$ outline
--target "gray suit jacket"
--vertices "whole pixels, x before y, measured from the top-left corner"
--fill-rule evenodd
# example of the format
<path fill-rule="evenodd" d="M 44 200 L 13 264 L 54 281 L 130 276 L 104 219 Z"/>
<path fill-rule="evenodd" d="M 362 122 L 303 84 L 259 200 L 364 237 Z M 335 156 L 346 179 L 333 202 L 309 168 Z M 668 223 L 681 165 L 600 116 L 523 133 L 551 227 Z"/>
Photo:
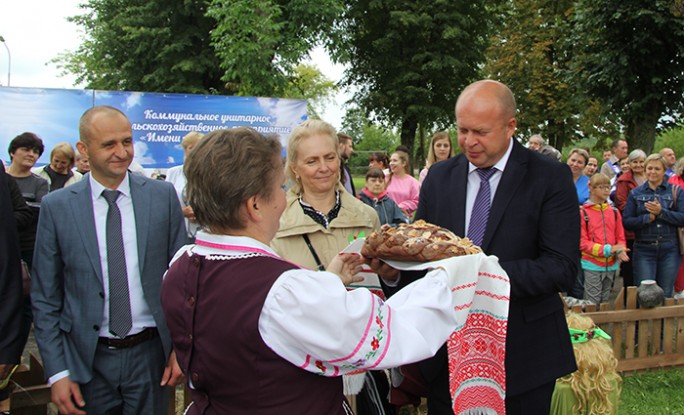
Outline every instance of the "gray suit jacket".
<path fill-rule="evenodd" d="M 64 370 L 69 370 L 71 380 L 86 384 L 92 377 L 92 367 L 104 310 L 103 281 L 89 180 L 85 179 L 73 185 L 47 195 L 42 201 L 35 247 L 33 269 L 32 300 L 36 338 L 48 378 Z M 186 243 L 187 236 L 179 203 L 173 185 L 129 173 L 131 193 L 137 229 L 138 254 L 144 295 L 157 325 L 166 355 L 171 352 L 171 341 L 160 301 L 160 293 L 162 278 L 175 252 Z"/>

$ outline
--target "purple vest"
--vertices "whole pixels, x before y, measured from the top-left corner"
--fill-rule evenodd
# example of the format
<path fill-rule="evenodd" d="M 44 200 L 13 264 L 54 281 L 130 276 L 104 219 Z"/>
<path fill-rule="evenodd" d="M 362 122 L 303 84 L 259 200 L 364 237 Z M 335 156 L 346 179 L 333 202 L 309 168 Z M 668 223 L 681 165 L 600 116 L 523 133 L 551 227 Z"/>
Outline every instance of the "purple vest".
<path fill-rule="evenodd" d="M 185 254 L 171 266 L 162 286 L 162 302 L 180 366 L 194 388 L 192 392 L 193 404 L 189 414 L 254 415 L 313 414 L 343 415 L 342 377 L 328 378 L 305 371 L 276 355 L 263 341 L 258 331 L 258 320 L 267 295 L 276 279 L 284 272 L 296 267 L 281 260 L 262 256 L 240 259 L 209 259 L 196 255 Z"/>

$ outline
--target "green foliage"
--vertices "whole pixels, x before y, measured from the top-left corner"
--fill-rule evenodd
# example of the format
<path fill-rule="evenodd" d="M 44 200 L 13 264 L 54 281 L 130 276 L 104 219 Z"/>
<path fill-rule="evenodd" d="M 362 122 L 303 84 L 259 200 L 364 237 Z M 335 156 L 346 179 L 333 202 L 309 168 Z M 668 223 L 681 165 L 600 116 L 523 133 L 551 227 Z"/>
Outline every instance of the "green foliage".
<path fill-rule="evenodd" d="M 369 121 L 362 110 L 358 108 L 353 108 L 348 110 L 343 121 L 340 131 L 350 135 L 354 141 L 354 152 L 349 162 L 349 166 L 354 174 L 366 173 L 368 164 L 368 156 L 375 151 L 383 151 L 389 155 L 396 147 L 399 143 L 399 139 L 398 135 Z"/>
<path fill-rule="evenodd" d="M 207 1 L 179 0 L 89 0 L 80 6 L 86 13 L 68 19 L 83 28 L 85 36 L 81 45 L 76 51 L 63 54 L 54 60 L 64 71 L 77 75 L 77 83 L 83 83 L 89 88 L 111 90 L 122 90 L 191 93 L 224 92 L 218 60 L 209 43 L 209 33 L 215 22 L 204 15 Z"/>
<path fill-rule="evenodd" d="M 684 20 L 681 15 L 681 3 L 670 0 L 578 0 L 575 16 L 576 27 L 571 40 L 577 47 L 577 55 L 573 63 L 573 82 L 591 96 L 604 102 L 612 112 L 619 114 L 626 128 L 625 135 L 631 148 L 641 148 L 648 152 L 652 150 L 659 120 L 667 114 L 676 123 L 681 121 L 683 107 L 684 67 Z"/>
<path fill-rule="evenodd" d="M 509 2 L 501 13 L 507 17 L 501 22 L 502 29 L 493 37 L 492 44 L 487 52 L 486 75 L 507 84 L 515 93 L 519 111 L 518 118 L 518 134 L 526 139 L 535 134 L 540 134 L 553 146 L 560 149 L 567 143 L 588 136 L 614 137 L 617 132 L 617 126 L 606 118 L 598 101 L 591 101 L 568 81 L 569 66 L 572 59 L 574 46 L 565 40 L 571 35 L 573 28 L 571 22 L 574 0 L 514 0 Z"/>
<path fill-rule="evenodd" d="M 307 55 L 317 42 L 323 39 L 342 10 L 342 2 L 338 0 L 319 0 L 315 2 L 308 0 L 211 0 L 206 14 L 216 20 L 216 26 L 211 33 L 212 44 L 221 62 L 221 67 L 224 71 L 222 78 L 236 94 L 245 95 L 273 96 L 279 91 L 287 90 L 296 67 Z"/>
<path fill-rule="evenodd" d="M 673 129 L 669 129 L 660 133 L 656 139 L 654 148 L 654 152 L 659 151 L 663 148 L 666 147 L 672 148 L 676 155 L 678 159 L 684 156 L 684 127 L 681 127 Z"/>
<path fill-rule="evenodd" d="M 332 97 L 338 90 L 337 84 L 321 73 L 317 67 L 309 65 L 299 64 L 294 68 L 293 73 L 284 89 L 275 91 L 275 95 L 280 97 L 307 100 L 307 111 L 310 118 L 315 118 L 320 119 L 319 113 L 323 110 Z"/>
<path fill-rule="evenodd" d="M 164 92 L 260 95 L 308 99 L 310 114 L 315 117 L 338 87 L 314 67 L 299 64 L 341 11 L 339 0 L 327 0 L 314 4 L 305 0 L 292 1 L 172 0 L 88 0 L 81 7 L 86 13 L 69 19 L 83 28 L 85 34 L 82 44 L 76 51 L 60 55 L 55 61 L 64 71 L 77 75 L 77 82 L 96 89 Z"/>
<path fill-rule="evenodd" d="M 353 99 L 367 113 L 386 126 L 401 125 L 401 143 L 413 148 L 418 125 L 430 126 L 434 124 L 441 126 L 453 123 L 453 109 L 458 94 L 464 86 L 479 77 L 479 64 L 483 63 L 487 36 L 492 18 L 484 0 L 457 2 L 445 0 L 355 0 L 347 2 L 343 19 L 333 36 L 338 48 L 331 50 L 333 58 L 349 66 L 344 83 L 361 86 Z"/>

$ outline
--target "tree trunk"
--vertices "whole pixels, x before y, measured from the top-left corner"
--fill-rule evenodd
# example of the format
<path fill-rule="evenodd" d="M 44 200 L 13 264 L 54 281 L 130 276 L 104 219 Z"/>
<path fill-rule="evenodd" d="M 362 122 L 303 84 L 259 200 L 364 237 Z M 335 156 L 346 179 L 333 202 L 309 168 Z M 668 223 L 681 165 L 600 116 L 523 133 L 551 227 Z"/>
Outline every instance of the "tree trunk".
<path fill-rule="evenodd" d="M 656 136 L 656 131 L 657 123 L 660 117 L 660 111 L 655 108 L 645 112 L 640 113 L 631 117 L 625 118 L 626 129 L 625 134 L 630 151 L 634 149 L 642 149 L 646 154 L 650 154 L 653 150 Z"/>
<path fill-rule="evenodd" d="M 416 168 L 419 172 L 425 164 L 426 155 L 425 152 L 425 126 L 421 123 L 418 131 L 419 139 L 419 146 L 416 152 L 415 159 L 415 170 Z"/>
<path fill-rule="evenodd" d="M 401 144 L 405 146 L 409 149 L 409 155 L 412 160 L 413 157 L 413 148 L 415 140 L 418 121 L 415 117 L 411 116 L 406 116 L 403 120 L 401 126 Z M 414 168 L 413 163 L 411 159 L 412 168 Z M 410 173 L 413 174 L 413 171 Z"/>

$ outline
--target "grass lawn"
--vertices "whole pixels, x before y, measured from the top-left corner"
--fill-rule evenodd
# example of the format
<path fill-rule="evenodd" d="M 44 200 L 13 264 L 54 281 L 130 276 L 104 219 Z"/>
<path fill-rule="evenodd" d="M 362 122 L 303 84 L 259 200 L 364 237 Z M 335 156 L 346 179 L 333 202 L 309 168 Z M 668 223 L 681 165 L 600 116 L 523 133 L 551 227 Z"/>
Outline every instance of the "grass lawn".
<path fill-rule="evenodd" d="M 670 370 L 656 370 L 649 372 L 645 372 L 623 378 L 623 388 L 619 408 L 619 415 L 651 415 L 684 414 L 684 367 Z"/>
<path fill-rule="evenodd" d="M 352 176 L 352 180 L 357 193 L 358 195 L 365 186 L 365 176 L 358 176 L 360 177 Z"/>

